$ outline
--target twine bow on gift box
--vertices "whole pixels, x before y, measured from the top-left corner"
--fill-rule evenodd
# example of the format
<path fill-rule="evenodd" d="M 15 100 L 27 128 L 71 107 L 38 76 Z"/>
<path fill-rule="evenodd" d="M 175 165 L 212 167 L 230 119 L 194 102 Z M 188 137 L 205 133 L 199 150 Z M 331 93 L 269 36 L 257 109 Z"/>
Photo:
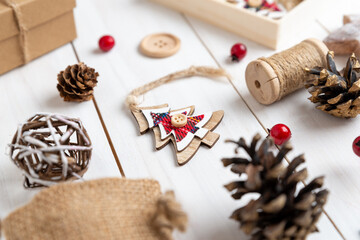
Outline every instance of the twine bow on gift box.
<path fill-rule="evenodd" d="M 27 34 L 28 30 L 24 23 L 23 17 L 19 6 L 14 0 L 0 0 L 1 1 L 3 2 L 13 10 L 15 18 L 19 31 L 19 35 L 20 45 L 22 53 L 23 61 L 24 64 L 28 63 L 30 59 L 29 57 L 27 39 Z"/>

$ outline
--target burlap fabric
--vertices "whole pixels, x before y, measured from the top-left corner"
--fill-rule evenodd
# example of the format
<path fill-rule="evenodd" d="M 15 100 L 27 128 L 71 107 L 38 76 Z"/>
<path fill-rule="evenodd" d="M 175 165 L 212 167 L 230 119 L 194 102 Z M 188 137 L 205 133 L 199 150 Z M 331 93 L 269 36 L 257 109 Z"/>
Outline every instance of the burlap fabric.
<path fill-rule="evenodd" d="M 185 230 L 187 219 L 186 214 L 182 212 L 179 204 L 175 202 L 173 193 L 169 192 L 164 195 L 161 194 L 159 183 L 154 180 L 134 180 L 114 178 L 107 178 L 98 180 L 74 183 L 64 183 L 46 189 L 37 194 L 30 203 L 16 210 L 2 221 L 2 230 L 7 240 L 32 239 L 82 239 L 86 240 L 113 239 L 135 240 L 144 239 L 148 240 L 163 239 L 172 239 L 172 232 L 174 228 Z"/>

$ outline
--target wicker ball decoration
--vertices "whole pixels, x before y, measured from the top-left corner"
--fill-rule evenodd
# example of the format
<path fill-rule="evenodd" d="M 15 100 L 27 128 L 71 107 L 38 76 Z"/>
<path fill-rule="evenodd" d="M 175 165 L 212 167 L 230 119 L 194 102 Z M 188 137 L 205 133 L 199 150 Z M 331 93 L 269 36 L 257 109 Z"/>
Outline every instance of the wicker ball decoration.
<path fill-rule="evenodd" d="M 13 162 L 22 170 L 25 177 L 24 184 L 25 188 L 33 188 L 37 187 L 50 186 L 59 182 L 80 179 L 87 170 L 92 151 L 91 141 L 82 123 L 79 119 L 71 118 L 58 114 L 44 113 L 38 113 L 23 123 L 19 125 L 17 130 L 10 145 L 10 156 Z"/>

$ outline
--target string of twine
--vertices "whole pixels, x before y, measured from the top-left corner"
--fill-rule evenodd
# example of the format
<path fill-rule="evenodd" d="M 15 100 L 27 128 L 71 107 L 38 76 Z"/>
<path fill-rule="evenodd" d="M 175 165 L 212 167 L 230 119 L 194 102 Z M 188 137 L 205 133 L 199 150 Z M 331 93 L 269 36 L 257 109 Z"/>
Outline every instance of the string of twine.
<path fill-rule="evenodd" d="M 176 201 L 175 196 L 173 191 L 169 191 L 164 194 L 160 196 L 157 202 L 157 209 L 155 215 L 153 219 L 152 224 L 155 229 L 161 237 L 161 239 L 168 240 L 173 240 L 172 234 L 174 229 L 177 229 L 182 232 L 185 232 L 188 224 L 188 218 L 186 213 L 182 209 L 181 205 Z"/>
<path fill-rule="evenodd" d="M 269 64 L 274 70 L 280 83 L 280 94 L 277 100 L 279 100 L 285 96 L 298 89 L 303 87 L 305 82 L 307 79 L 307 74 L 304 70 L 305 67 L 312 68 L 315 66 L 326 66 L 326 60 L 323 53 L 319 50 L 317 46 L 310 42 L 304 41 L 291 48 L 281 52 L 273 55 L 267 58 L 263 57 L 259 59 L 262 60 Z"/>
<path fill-rule="evenodd" d="M 29 62 L 28 44 L 27 37 L 27 32 L 28 30 L 24 23 L 23 15 L 22 14 L 19 5 L 13 0 L 5 0 L 5 2 L 11 9 L 12 7 L 15 17 L 15 18 L 19 31 L 20 48 L 21 48 L 23 60 L 23 61 L 25 65 L 28 61 Z"/>
<path fill-rule="evenodd" d="M 127 97 L 126 102 L 127 106 L 133 111 L 138 111 L 140 110 L 138 106 L 142 101 L 138 98 L 145 93 L 155 88 L 178 79 L 195 76 L 209 77 L 213 78 L 222 76 L 229 77 L 228 73 L 223 69 L 204 66 L 191 66 L 190 68 L 179 71 L 165 76 L 161 78 L 146 84 L 133 90 Z"/>

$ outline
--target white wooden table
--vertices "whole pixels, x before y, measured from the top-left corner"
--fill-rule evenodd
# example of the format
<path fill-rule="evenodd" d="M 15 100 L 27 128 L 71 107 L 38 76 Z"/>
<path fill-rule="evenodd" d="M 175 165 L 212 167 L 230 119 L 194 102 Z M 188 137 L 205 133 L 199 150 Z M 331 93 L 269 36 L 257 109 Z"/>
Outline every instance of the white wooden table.
<path fill-rule="evenodd" d="M 343 120 L 335 118 L 314 109 L 314 105 L 307 100 L 309 94 L 303 89 L 270 106 L 264 106 L 257 103 L 248 92 L 244 78 L 244 71 L 249 61 L 258 57 L 271 55 L 273 51 L 215 27 L 144 0 L 82 0 L 78 0 L 75 13 L 78 37 L 73 43 L 64 46 L 0 77 L 0 145 L 1 149 L 0 162 L 0 218 L 29 201 L 39 190 L 25 190 L 22 185 L 23 177 L 5 153 L 5 149 L 16 130 L 17 123 L 22 122 L 36 112 L 57 112 L 82 119 L 93 142 L 94 149 L 91 165 L 84 177 L 86 180 L 103 177 L 154 178 L 161 183 L 163 190 L 172 189 L 190 217 L 190 226 L 185 234 L 176 233 L 176 239 L 203 239 L 214 240 L 247 239 L 238 228 L 238 223 L 229 219 L 229 215 L 244 202 L 233 200 L 223 186 L 237 177 L 221 165 L 220 158 L 233 156 L 233 146 L 224 143 L 224 138 L 238 139 L 241 135 L 250 140 L 257 131 L 266 137 L 265 129 L 277 123 L 285 123 L 291 128 L 293 135 L 291 141 L 294 147 L 288 158 L 305 152 L 306 164 L 310 174 L 309 180 L 320 175 L 326 175 L 325 184 L 331 193 L 323 216 L 318 224 L 319 232 L 312 235 L 308 239 L 360 239 L 360 159 L 354 155 L 351 148 L 353 139 L 360 134 L 360 119 Z M 146 94 L 144 105 L 169 103 L 174 109 L 194 104 L 199 112 L 212 111 L 221 109 L 225 110 L 225 117 L 216 130 L 221 136 L 220 141 L 210 150 L 203 146 L 189 163 L 181 167 L 177 166 L 171 146 L 155 152 L 153 134 L 139 135 L 137 124 L 124 104 L 127 94 L 134 88 L 172 72 L 186 68 L 192 65 L 221 66 L 233 76 L 234 86 L 225 81 L 216 81 L 195 77 L 188 80 L 194 89 L 202 88 L 206 91 L 190 91 L 184 80 L 166 85 Z M 77 58 L 94 68 L 101 74 L 95 91 L 96 102 L 74 103 L 63 102 L 56 88 L 56 74 L 68 65 L 77 63 Z M 139 54 L 138 45 L 143 36 L 156 32 L 169 32 L 178 36 L 182 42 L 181 50 L 173 57 L 162 59 L 151 59 Z M 332 31 L 342 24 L 341 20 L 343 13 L 354 13 L 360 6 L 359 0 L 340 0 L 337 14 L 318 20 L 296 36 L 290 36 L 287 48 L 308 37 L 324 38 L 327 34 L 323 26 Z M 242 42 L 248 46 L 248 56 L 240 63 L 228 63 L 229 50 L 235 42 Z M 116 46 L 112 51 L 103 54 L 97 48 L 97 41 L 104 33 L 115 36 Z M 342 66 L 345 62 L 345 57 L 336 59 Z M 174 97 L 181 91 L 184 97 Z M 116 158 L 120 161 L 119 167 Z"/>

